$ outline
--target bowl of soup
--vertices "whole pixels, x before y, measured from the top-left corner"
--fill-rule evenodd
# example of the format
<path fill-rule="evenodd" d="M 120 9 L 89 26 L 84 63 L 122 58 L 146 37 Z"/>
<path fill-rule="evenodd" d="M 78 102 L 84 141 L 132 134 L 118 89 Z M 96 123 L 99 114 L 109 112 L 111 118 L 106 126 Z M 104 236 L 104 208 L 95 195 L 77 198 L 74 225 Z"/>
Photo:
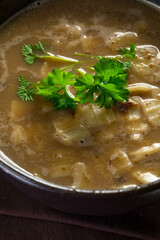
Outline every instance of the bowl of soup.
<path fill-rule="evenodd" d="M 160 161 L 160 58 L 159 23 L 160 17 L 159 8 L 156 2 L 125 0 L 120 1 L 102 0 L 98 3 L 92 0 L 74 2 L 70 0 L 64 1 L 54 1 L 36 1 L 29 5 L 27 1 L 15 1 L 15 9 L 10 10 L 6 1 L 0 3 L 1 24 L 0 31 L 0 166 L 1 173 L 23 191 L 47 205 L 56 209 L 72 213 L 95 215 L 105 215 L 123 213 L 145 205 L 160 199 Z"/>

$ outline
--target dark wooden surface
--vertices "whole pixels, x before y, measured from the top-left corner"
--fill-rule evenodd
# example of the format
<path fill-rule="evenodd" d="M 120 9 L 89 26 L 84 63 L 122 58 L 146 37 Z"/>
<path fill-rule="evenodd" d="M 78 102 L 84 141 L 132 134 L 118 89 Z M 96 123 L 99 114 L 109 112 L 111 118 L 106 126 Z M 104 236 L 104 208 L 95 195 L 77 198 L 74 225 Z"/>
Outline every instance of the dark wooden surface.
<path fill-rule="evenodd" d="M 137 239 L 139 238 L 134 238 L 122 236 L 116 234 L 108 233 L 87 228 L 80 227 L 66 224 L 64 224 L 48 221 L 33 220 L 24 218 L 19 218 L 1 215 L 0 216 L 0 240 L 128 240 L 126 239 L 133 240 Z"/>
<path fill-rule="evenodd" d="M 125 239 L 134 240 L 138 239 L 155 240 L 160 240 L 160 202 L 128 214 L 116 216 L 102 217 L 94 217 L 73 215 L 56 211 L 56 210 L 47 207 L 35 201 L 22 193 L 0 176 L 0 240 L 84 240 L 127 240 Z"/>

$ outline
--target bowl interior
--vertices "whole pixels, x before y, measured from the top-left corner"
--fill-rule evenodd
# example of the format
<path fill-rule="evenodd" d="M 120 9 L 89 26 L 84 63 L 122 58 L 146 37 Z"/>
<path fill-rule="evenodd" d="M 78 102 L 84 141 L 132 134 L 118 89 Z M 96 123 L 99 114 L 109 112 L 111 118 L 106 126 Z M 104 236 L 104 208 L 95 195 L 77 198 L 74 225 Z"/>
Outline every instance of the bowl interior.
<path fill-rule="evenodd" d="M 44 180 L 33 175 L 19 166 L 10 159 L 1 151 L 0 152 L 0 165 L 3 165 L 3 170 L 6 166 L 6 171 L 7 173 L 7 169 L 14 174 L 27 179 L 43 186 L 61 190 L 75 192 L 75 190 L 71 188 L 60 186 Z M 24 1 L 18 0 L 14 0 L 12 1 L 12 5 L 10 4 L 10 0 L 1 0 L 0 5 L 0 25 L 4 22 L 14 14 L 33 2 L 37 2 L 35 3 L 38 4 L 38 2 L 33 0 L 22 0 Z M 76 192 L 91 193 L 106 193 L 108 194 L 123 193 L 140 190 L 144 190 L 150 187 L 153 188 L 160 185 L 160 180 L 157 181 L 152 183 L 146 184 L 144 184 L 138 187 L 119 190 L 106 190 L 102 191 L 82 190 L 76 190 L 77 191 Z M 147 1 L 143 0 L 136 0 L 148 5 L 149 3 L 150 7 L 154 8 L 159 11 L 160 1 L 158 0 Z"/>

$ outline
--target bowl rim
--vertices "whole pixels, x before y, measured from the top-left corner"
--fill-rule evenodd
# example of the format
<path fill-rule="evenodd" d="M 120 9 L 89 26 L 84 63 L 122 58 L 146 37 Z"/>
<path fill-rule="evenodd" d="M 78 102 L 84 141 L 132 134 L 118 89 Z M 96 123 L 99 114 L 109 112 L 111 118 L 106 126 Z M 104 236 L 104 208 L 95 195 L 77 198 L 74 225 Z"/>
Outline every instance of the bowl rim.
<path fill-rule="evenodd" d="M 143 184 L 139 186 L 132 187 L 124 189 L 120 189 L 100 190 L 94 190 L 76 189 L 72 187 L 67 187 L 60 185 L 55 184 L 42 179 L 35 176 L 22 168 L 13 162 L 5 155 L 0 151 L 0 170 L 1 170 L 8 175 L 26 184 L 33 185 L 31 186 L 37 187 L 40 189 L 44 189 L 47 191 L 55 192 L 59 193 L 63 192 L 63 194 L 70 194 L 75 195 L 79 193 L 80 194 L 86 197 L 86 196 L 90 197 L 91 195 L 96 197 L 97 198 L 102 197 L 102 195 L 108 197 L 118 197 L 116 196 L 122 197 L 126 195 L 137 195 L 143 193 L 150 192 L 160 188 L 160 179 L 156 181 L 149 183 Z M 9 160 L 8 164 L 7 160 Z"/>
<path fill-rule="evenodd" d="M 139 186 L 131 187 L 123 189 L 100 190 L 94 190 L 76 189 L 72 187 L 67 187 L 55 184 L 37 177 L 22 168 L 15 163 L 9 158 L 1 151 L 0 152 L 0 170 L 14 178 L 15 178 L 24 183 L 49 191 L 57 192 L 61 193 L 63 190 L 63 193 L 70 194 L 76 194 L 78 193 L 85 196 L 86 197 L 91 195 L 97 197 L 107 196 L 108 197 L 121 196 L 133 194 L 138 194 L 153 191 L 159 188 L 160 188 L 160 179 L 156 181 L 150 183 L 142 184 Z M 156 0 L 137 0 L 135 1 L 140 2 L 160 12 L 160 2 L 150 2 Z M 15 14 L 19 14 L 22 10 Z M 14 15 L 10 17 L 12 18 Z"/>

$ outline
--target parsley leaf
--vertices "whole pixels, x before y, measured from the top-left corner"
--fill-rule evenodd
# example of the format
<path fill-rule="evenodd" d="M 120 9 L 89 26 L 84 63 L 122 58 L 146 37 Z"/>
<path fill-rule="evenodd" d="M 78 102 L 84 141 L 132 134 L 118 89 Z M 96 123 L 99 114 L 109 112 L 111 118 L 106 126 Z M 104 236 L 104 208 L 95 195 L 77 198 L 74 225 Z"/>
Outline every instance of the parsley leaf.
<path fill-rule="evenodd" d="M 17 93 L 19 97 L 22 101 L 33 101 L 33 97 L 35 94 L 36 93 L 34 88 L 33 87 L 32 88 L 33 84 L 27 80 L 22 76 L 20 76 L 19 79 L 20 86 L 17 91 Z"/>
<path fill-rule="evenodd" d="M 67 87 L 73 85 L 74 85 L 75 81 L 72 80 L 77 76 L 73 75 L 72 76 L 72 72 L 68 72 L 62 71 L 58 68 L 57 69 L 53 69 L 53 74 L 51 73 L 48 74 L 48 78 L 43 79 L 40 84 L 40 85 L 37 86 L 37 95 L 39 95 L 43 96 L 46 101 L 50 101 L 53 102 L 55 110 L 56 109 L 64 108 L 66 109 L 71 108 L 75 108 L 76 106 L 76 101 L 77 99 L 71 96 L 70 95 L 68 92 Z"/>
<path fill-rule="evenodd" d="M 93 66 L 96 72 L 97 73 L 101 76 L 103 76 L 103 81 L 107 83 L 110 79 L 116 76 L 118 77 L 121 74 L 126 74 L 126 70 L 127 70 L 131 67 L 131 63 L 129 62 L 119 62 L 115 59 L 107 58 L 100 58 L 98 62 Z"/>
<path fill-rule="evenodd" d="M 88 102 L 93 103 L 94 101 L 94 93 L 97 89 L 97 87 L 94 81 L 94 80 L 93 76 L 87 73 L 84 75 L 76 78 L 76 82 L 75 82 L 74 86 L 77 91 L 76 93 L 76 97 L 80 99 L 80 103 L 86 103 Z"/>
<path fill-rule="evenodd" d="M 39 57 L 39 56 L 33 52 L 36 50 L 38 50 L 42 52 L 43 53 L 45 53 L 43 44 L 40 41 L 38 44 L 32 45 L 24 45 L 22 48 L 22 54 L 25 58 L 26 63 L 30 65 L 32 65 L 37 57 L 38 59 Z"/>
<path fill-rule="evenodd" d="M 134 43 L 130 43 L 130 49 L 125 48 L 121 48 L 119 51 L 120 54 L 122 54 L 122 57 L 125 58 L 132 58 L 130 59 L 134 60 L 136 55 L 135 52 L 135 44 Z"/>

